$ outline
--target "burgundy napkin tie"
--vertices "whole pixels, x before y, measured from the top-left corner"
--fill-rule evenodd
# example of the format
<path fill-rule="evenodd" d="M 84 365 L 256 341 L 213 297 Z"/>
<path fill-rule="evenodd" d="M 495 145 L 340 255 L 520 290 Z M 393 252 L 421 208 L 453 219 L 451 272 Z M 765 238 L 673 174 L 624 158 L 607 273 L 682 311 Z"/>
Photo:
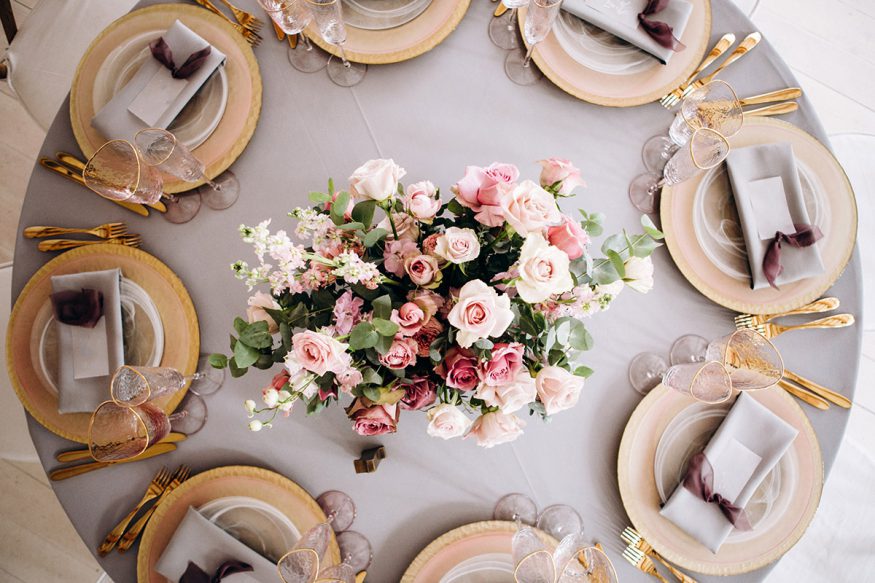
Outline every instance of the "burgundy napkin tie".
<path fill-rule="evenodd" d="M 87 328 L 94 328 L 104 313 L 104 300 L 103 295 L 99 290 L 89 289 L 83 289 L 79 291 L 70 290 L 57 292 L 50 295 L 55 319 L 64 324 L 72 326 L 81 326 Z"/>
<path fill-rule="evenodd" d="M 638 14 L 638 21 L 643 30 L 660 45 L 673 51 L 677 52 L 683 50 L 685 47 L 678 39 L 673 36 L 673 28 L 664 22 L 651 19 L 650 16 L 659 12 L 666 8 L 671 0 L 648 0 L 647 4 L 642 12 Z"/>
<path fill-rule="evenodd" d="M 179 580 L 179 583 L 218 583 L 225 577 L 237 573 L 254 571 L 251 565 L 236 560 L 229 560 L 220 565 L 215 574 L 211 577 L 193 562 L 189 561 L 187 568 Z"/>
<path fill-rule="evenodd" d="M 807 247 L 812 245 L 823 237 L 821 230 L 816 226 L 801 224 L 794 224 L 796 232 L 792 234 L 787 234 L 777 231 L 774 240 L 770 244 L 763 258 L 763 268 L 764 274 L 771 286 L 777 289 L 775 282 L 776 278 L 780 275 L 783 270 L 781 262 L 781 251 L 782 243 L 786 243 L 795 248 L 800 248 Z"/>
<path fill-rule="evenodd" d="M 212 47 L 209 45 L 202 49 L 191 54 L 180 67 L 176 67 L 171 49 L 164 40 L 163 37 L 159 37 L 149 45 L 153 57 L 171 71 L 172 77 L 178 79 L 186 79 L 197 71 L 204 63 L 211 53 Z"/>
<path fill-rule="evenodd" d="M 683 484 L 684 488 L 696 496 L 709 503 L 717 504 L 724 515 L 733 526 L 740 530 L 752 530 L 751 525 L 743 509 L 734 505 L 719 494 L 713 491 L 714 483 L 714 475 L 713 468 L 704 453 L 698 453 L 690 460 Z"/>

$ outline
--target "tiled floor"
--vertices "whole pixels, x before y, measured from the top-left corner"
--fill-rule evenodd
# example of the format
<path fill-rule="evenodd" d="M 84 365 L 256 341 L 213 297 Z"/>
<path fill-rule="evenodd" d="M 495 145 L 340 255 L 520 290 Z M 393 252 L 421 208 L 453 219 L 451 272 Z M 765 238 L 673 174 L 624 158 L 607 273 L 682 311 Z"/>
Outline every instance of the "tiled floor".
<path fill-rule="evenodd" d="M 736 0 L 788 62 L 819 114 L 828 134 L 855 132 L 875 135 L 875 37 L 870 33 L 875 27 L 875 1 L 867 0 Z M 0 461 L 0 583 L 38 583 L 60 581 L 67 583 L 88 583 L 96 580 L 100 569 L 67 521 L 38 463 Z M 0 265 L 11 261 L 20 206 L 44 133 L 29 117 L 17 101 L 0 91 Z M 858 407 L 849 426 L 849 434 L 863 443 L 875 444 L 875 387 L 868 386 L 875 378 L 875 333 L 866 331 L 858 397 L 870 410 Z M 14 11 L 20 22 L 38 0 L 13 0 Z M 6 46 L 5 39 L 0 39 L 0 51 Z M 0 426 L 0 444 L 4 437 Z"/>

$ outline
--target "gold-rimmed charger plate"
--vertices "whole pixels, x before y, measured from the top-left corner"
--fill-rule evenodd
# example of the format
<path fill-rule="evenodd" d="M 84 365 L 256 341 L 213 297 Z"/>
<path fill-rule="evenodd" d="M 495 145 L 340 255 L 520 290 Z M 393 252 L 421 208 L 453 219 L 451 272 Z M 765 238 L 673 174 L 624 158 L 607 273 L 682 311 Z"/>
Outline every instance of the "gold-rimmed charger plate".
<path fill-rule="evenodd" d="M 277 473 L 261 468 L 249 466 L 225 466 L 203 472 L 184 482 L 163 501 L 149 522 L 141 540 L 137 560 L 137 579 L 139 583 L 166 583 L 166 579 L 156 572 L 154 568 L 189 507 L 199 507 L 212 500 L 232 496 L 243 496 L 259 500 L 274 507 L 288 517 L 302 534 L 314 526 L 328 520 L 319 505 L 306 491 L 293 481 Z M 340 552 L 333 537 L 328 549 L 328 566 L 340 563 Z"/>
<path fill-rule="evenodd" d="M 772 143 L 785 142 L 791 144 L 803 183 L 820 193 L 827 206 L 826 219 L 821 227 L 825 237 L 817 243 L 826 269 L 822 275 L 783 285 L 778 289 L 751 290 L 749 279 L 730 276 L 713 263 L 697 239 L 694 217 L 696 197 L 700 195 L 700 185 L 724 190 L 719 194 L 724 198 L 732 196 L 726 178 L 712 180 L 712 175 L 722 171 L 723 166 L 701 174 L 685 182 L 662 189 L 660 217 L 668 249 L 675 263 L 686 279 L 704 295 L 713 301 L 737 312 L 759 314 L 776 313 L 796 309 L 818 298 L 838 280 L 851 257 L 856 240 L 857 214 L 855 195 L 844 170 L 829 150 L 814 137 L 797 127 L 784 121 L 761 117 L 747 117 L 740 132 L 729 140 L 733 148 Z"/>
<path fill-rule="evenodd" d="M 241 35 L 224 19 L 200 7 L 184 4 L 158 4 L 134 11 L 115 21 L 95 38 L 79 63 L 70 91 L 70 116 L 74 135 L 85 157 L 89 157 L 107 140 L 89 123 L 95 114 L 93 95 L 96 78 L 104 61 L 116 47 L 122 44 L 126 38 L 153 30 L 158 36 L 178 19 L 225 54 L 227 58 L 224 66 L 228 85 L 227 103 L 221 120 L 210 135 L 194 152 L 198 159 L 205 163 L 207 176 L 214 177 L 228 169 L 244 150 L 253 134 L 260 114 L 262 97 L 262 83 L 259 68 L 251 47 Z M 191 183 L 167 176 L 165 180 L 165 191 L 169 193 L 183 192 L 201 185 L 204 181 Z"/>
<path fill-rule="evenodd" d="M 536 46 L 532 58 L 547 78 L 564 91 L 582 100 L 595 104 L 614 107 L 632 107 L 656 101 L 686 81 L 700 63 L 708 47 L 711 29 L 711 0 L 691 0 L 694 6 L 688 23 L 680 40 L 687 47 L 672 56 L 667 65 L 663 65 L 654 59 L 653 67 L 635 74 L 621 75 L 599 72 L 580 63 L 571 57 L 562 47 L 554 32 L 550 33 L 547 38 Z M 522 7 L 519 11 L 519 25 L 523 32 L 527 9 Z"/>
<path fill-rule="evenodd" d="M 58 412 L 58 396 L 42 373 L 34 343 L 39 341 L 40 334 L 34 334 L 34 326 L 45 319 L 41 316 L 51 292 L 51 276 L 117 268 L 121 269 L 123 276 L 140 286 L 151 298 L 160 314 L 164 332 L 164 347 L 161 365 L 175 368 L 188 375 L 195 372 L 199 355 L 199 328 L 194 306 L 186 289 L 177 276 L 164 264 L 153 256 L 141 250 L 121 245 L 100 244 L 81 247 L 68 251 L 49 261 L 34 274 L 22 290 L 12 310 L 7 332 L 6 356 L 8 373 L 13 387 L 26 410 L 42 425 L 57 435 L 79 443 L 87 443 L 87 434 L 90 415 L 86 413 L 62 414 Z M 187 392 L 183 390 L 158 401 L 167 413 L 173 412 Z"/>
<path fill-rule="evenodd" d="M 654 462 L 659 441 L 671 421 L 694 401 L 678 392 L 659 385 L 643 399 L 632 414 L 623 433 L 618 458 L 618 482 L 623 505 L 636 530 L 667 560 L 683 568 L 703 574 L 724 576 L 741 574 L 761 568 L 777 560 L 798 542 L 808 527 L 818 507 L 822 492 L 824 472 L 820 446 L 815 432 L 804 412 L 790 395 L 777 388 L 748 392 L 751 396 L 800 432 L 785 455 L 792 455 L 798 471 L 790 498 L 780 518 L 758 533 L 756 529 L 739 541 L 727 540 L 715 554 L 659 514 L 661 503 L 654 475 Z"/>
<path fill-rule="evenodd" d="M 464 561 L 481 555 L 497 553 L 512 554 L 512 540 L 518 526 L 513 522 L 503 521 L 482 521 L 461 526 L 446 533 L 434 540 L 419 553 L 402 576 L 401 583 L 433 583 L 438 581 L 457 565 Z M 557 541 L 543 531 L 537 530 L 538 534 L 551 550 L 557 546 Z"/>
<path fill-rule="evenodd" d="M 383 30 L 366 30 L 347 26 L 347 39 L 343 47 L 348 59 L 354 62 L 369 64 L 386 64 L 400 62 L 414 58 L 430 50 L 442 42 L 457 26 L 467 11 L 471 0 L 434 0 L 424 12 L 408 23 L 394 28 Z M 307 36 L 323 49 L 334 55 L 339 56 L 339 49 L 323 40 L 314 21 L 306 30 Z"/>

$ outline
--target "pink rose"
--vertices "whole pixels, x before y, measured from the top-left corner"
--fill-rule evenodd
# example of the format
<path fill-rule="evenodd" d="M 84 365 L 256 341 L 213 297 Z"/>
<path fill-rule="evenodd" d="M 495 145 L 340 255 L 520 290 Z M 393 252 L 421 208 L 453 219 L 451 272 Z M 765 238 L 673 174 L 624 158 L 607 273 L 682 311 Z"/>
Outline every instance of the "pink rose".
<path fill-rule="evenodd" d="M 290 377 L 290 373 L 286 370 L 284 370 L 274 376 L 271 382 L 270 387 L 278 391 L 282 390 L 289 381 Z"/>
<path fill-rule="evenodd" d="M 508 383 L 515 378 L 522 366 L 524 347 L 521 343 L 496 343 L 491 352 L 491 360 L 481 362 L 478 368 L 479 378 L 484 385 L 496 386 Z"/>
<path fill-rule="evenodd" d="M 403 200 L 404 209 L 416 219 L 424 223 L 430 224 L 440 209 L 441 203 L 436 194 L 435 186 L 429 181 L 423 181 L 408 185 L 405 196 Z"/>
<path fill-rule="evenodd" d="M 487 448 L 513 441 L 523 433 L 522 429 L 526 422 L 513 415 L 509 415 L 499 412 L 492 412 L 481 416 L 475 420 L 466 437 L 474 437 L 479 446 Z"/>
<path fill-rule="evenodd" d="M 349 177 L 350 191 L 354 196 L 360 199 L 370 199 L 380 202 L 391 197 L 396 193 L 399 180 L 407 173 L 391 159 L 375 159 L 367 162 L 355 170 L 353 174 Z"/>
<path fill-rule="evenodd" d="M 398 239 L 402 240 L 417 241 L 420 233 L 419 225 L 416 219 L 407 213 L 400 212 L 392 214 L 392 218 L 395 224 L 395 230 L 398 235 Z M 392 229 L 388 216 L 378 222 L 377 227 L 387 230 L 386 241 L 391 241 L 396 239 Z"/>
<path fill-rule="evenodd" d="M 363 381 L 363 374 L 357 369 L 351 367 L 346 370 L 336 375 L 335 379 L 339 386 L 341 391 L 349 395 L 353 389 Z"/>
<path fill-rule="evenodd" d="M 455 264 L 465 263 L 476 259 L 480 254 L 481 247 L 476 233 L 473 229 L 465 228 L 449 227 L 437 240 L 434 253 L 445 260 Z"/>
<path fill-rule="evenodd" d="M 529 303 L 537 303 L 547 300 L 551 295 L 560 294 L 570 291 L 575 286 L 570 270 L 570 261 L 568 255 L 560 249 L 549 244 L 539 232 L 528 235 L 522 246 L 518 262 L 519 278 L 514 285 L 521 299 Z"/>
<path fill-rule="evenodd" d="M 504 222 L 504 217 L 501 208 L 501 201 L 506 195 L 508 185 L 512 185 L 519 177 L 519 170 L 512 164 L 494 163 L 485 168 L 474 166 L 467 167 L 463 178 L 451 188 L 460 204 L 475 211 L 475 218 L 481 223 L 491 227 L 501 226 Z"/>
<path fill-rule="evenodd" d="M 362 399 L 356 399 L 347 410 L 347 415 L 353 423 L 353 429 L 361 436 L 376 436 L 396 432 L 398 419 L 400 412 L 397 405 L 379 405 L 373 404 L 368 407 Z"/>
<path fill-rule="evenodd" d="M 444 328 L 443 324 L 437 318 L 431 318 L 421 327 L 419 331 L 411 337 L 417 344 L 418 348 L 417 355 L 426 358 L 430 356 L 430 346 L 438 336 L 443 332 Z"/>
<path fill-rule="evenodd" d="M 563 221 L 554 196 L 530 180 L 525 180 L 513 189 L 508 196 L 502 199 L 501 206 L 505 218 L 515 231 L 524 237 L 533 232 L 539 232 L 551 225 L 558 225 Z"/>
<path fill-rule="evenodd" d="M 506 331 L 513 319 L 513 313 L 510 308 L 510 298 L 506 295 L 499 295 L 494 289 L 480 280 L 470 280 L 460 289 L 458 299 L 448 315 L 448 321 L 459 331 L 456 337 L 458 344 L 464 348 L 468 348 L 476 341 L 489 336 L 498 337 Z"/>
<path fill-rule="evenodd" d="M 517 375 L 506 383 L 499 386 L 493 386 L 481 384 L 477 391 L 477 397 L 481 399 L 490 407 L 499 407 L 502 413 L 508 414 L 516 412 L 535 400 L 537 395 L 534 379 L 530 375 L 526 369 L 519 371 Z"/>
<path fill-rule="evenodd" d="M 399 325 L 399 333 L 403 336 L 413 336 L 423 325 L 427 318 L 425 313 L 415 302 L 407 302 L 398 309 L 392 311 L 390 319 Z"/>
<path fill-rule="evenodd" d="M 553 366 L 548 366 L 539 371 L 535 381 L 538 396 L 543 404 L 548 416 L 573 407 L 577 404 L 583 387 L 585 378 L 574 375 L 561 367 Z"/>
<path fill-rule="evenodd" d="M 361 309 L 365 303 L 363 299 L 353 295 L 352 291 L 346 291 L 337 299 L 333 311 L 335 322 L 334 328 L 337 334 L 341 335 L 345 335 L 349 333 L 355 324 L 359 322 L 362 316 Z"/>
<path fill-rule="evenodd" d="M 568 217 L 563 215 L 561 224 L 549 227 L 547 233 L 547 238 L 550 244 L 560 249 L 566 253 L 570 260 L 574 260 L 584 255 L 586 248 L 590 241 L 588 234 L 584 231 L 580 224 Z"/>
<path fill-rule="evenodd" d="M 425 313 L 428 318 L 433 317 L 444 304 L 445 300 L 441 295 L 429 290 L 423 289 L 415 289 L 408 292 L 407 299 L 417 304 Z"/>
<path fill-rule="evenodd" d="M 426 377 L 413 377 L 411 384 L 402 385 L 405 391 L 405 395 L 400 399 L 400 405 L 402 409 L 413 410 L 420 410 L 433 404 L 436 398 L 436 389 L 433 383 Z"/>
<path fill-rule="evenodd" d="M 398 241 L 386 241 L 384 252 L 384 268 L 398 277 L 403 277 L 404 273 L 404 263 L 406 259 L 416 256 L 420 254 L 419 250 L 415 242 L 407 239 L 403 239 Z"/>
<path fill-rule="evenodd" d="M 423 251 L 426 254 L 435 256 L 436 255 L 435 251 L 437 246 L 438 241 L 442 235 L 441 233 L 433 233 L 425 238 L 422 243 Z"/>
<path fill-rule="evenodd" d="M 464 413 L 454 406 L 446 403 L 438 405 L 427 412 L 427 417 L 429 421 L 427 432 L 431 437 L 439 437 L 446 440 L 447 439 L 463 436 L 471 425 L 471 421 Z"/>
<path fill-rule="evenodd" d="M 248 299 L 247 317 L 250 324 L 259 321 L 265 321 L 268 325 L 268 331 L 272 334 L 276 333 L 279 329 L 277 324 L 274 320 L 265 310 L 265 308 L 279 310 L 280 306 L 270 294 L 258 291 Z"/>
<path fill-rule="evenodd" d="M 391 369 L 403 369 L 415 363 L 417 355 L 418 346 L 414 340 L 410 338 L 395 338 L 392 344 L 386 354 L 381 354 L 378 358 L 381 364 Z"/>
<path fill-rule="evenodd" d="M 574 166 L 569 160 L 554 158 L 550 158 L 538 161 L 542 167 L 540 178 L 540 183 L 542 187 L 546 188 L 558 182 L 561 183 L 558 192 L 564 195 L 570 194 L 573 189 L 578 186 L 586 186 L 579 169 Z"/>
<path fill-rule="evenodd" d="M 414 284 L 422 287 L 431 288 L 437 287 L 442 279 L 442 275 L 436 258 L 428 255 L 417 255 L 406 259 L 404 263 L 404 270 Z"/>
<path fill-rule="evenodd" d="M 351 359 L 346 350 L 348 346 L 325 334 L 307 330 L 296 334 L 292 338 L 292 349 L 290 353 L 300 367 L 321 376 L 329 372 L 339 373 L 348 368 Z"/>
<path fill-rule="evenodd" d="M 473 390 L 478 384 L 479 380 L 477 372 L 477 358 L 472 352 L 464 348 L 452 347 L 447 351 L 442 362 L 435 368 L 435 372 L 446 381 L 447 386 L 464 391 Z"/>

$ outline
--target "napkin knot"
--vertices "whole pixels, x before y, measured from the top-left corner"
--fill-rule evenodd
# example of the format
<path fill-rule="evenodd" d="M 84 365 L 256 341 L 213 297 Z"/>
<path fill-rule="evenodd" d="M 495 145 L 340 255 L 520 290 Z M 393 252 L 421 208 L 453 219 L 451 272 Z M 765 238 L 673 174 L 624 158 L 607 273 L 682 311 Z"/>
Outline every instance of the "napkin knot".
<path fill-rule="evenodd" d="M 81 326 L 87 328 L 94 328 L 104 313 L 104 296 L 99 290 L 89 289 L 81 289 L 80 291 L 70 290 L 62 291 L 51 294 L 51 301 L 55 319 L 64 324 L 72 326 Z"/>
<path fill-rule="evenodd" d="M 796 231 L 790 235 L 777 231 L 774 240 L 769 244 L 763 260 L 763 268 L 764 274 L 771 286 L 778 290 L 775 280 L 784 271 L 781 262 L 781 251 L 782 243 L 786 243 L 795 248 L 809 247 L 822 238 L 823 234 L 818 227 L 804 224 L 794 224 Z"/>
<path fill-rule="evenodd" d="M 228 560 L 221 564 L 213 576 L 209 575 L 193 562 L 189 561 L 187 568 L 179 580 L 179 583 L 218 583 L 225 577 L 237 573 L 253 571 L 253 567 L 246 563 L 236 560 Z"/>
<path fill-rule="evenodd" d="M 175 64 L 172 52 L 169 46 L 163 38 L 164 37 L 160 37 L 148 45 L 153 57 L 171 71 L 172 77 L 178 79 L 186 79 L 200 69 L 211 53 L 212 48 L 209 44 L 204 48 L 195 52 L 190 55 L 181 66 L 177 67 Z"/>
<path fill-rule="evenodd" d="M 639 24 L 643 30 L 661 46 L 676 52 L 683 50 L 686 47 L 673 34 L 673 28 L 667 23 L 649 18 L 652 15 L 662 11 L 668 6 L 670 0 L 649 0 L 642 12 L 638 14 L 638 18 Z"/>
<path fill-rule="evenodd" d="M 684 488 L 696 496 L 709 503 L 717 504 L 723 514 L 734 527 L 740 530 L 752 530 L 751 525 L 743 509 L 733 504 L 718 493 L 714 492 L 714 474 L 712 465 L 703 452 L 693 456 L 689 463 L 687 473 L 683 482 Z"/>

